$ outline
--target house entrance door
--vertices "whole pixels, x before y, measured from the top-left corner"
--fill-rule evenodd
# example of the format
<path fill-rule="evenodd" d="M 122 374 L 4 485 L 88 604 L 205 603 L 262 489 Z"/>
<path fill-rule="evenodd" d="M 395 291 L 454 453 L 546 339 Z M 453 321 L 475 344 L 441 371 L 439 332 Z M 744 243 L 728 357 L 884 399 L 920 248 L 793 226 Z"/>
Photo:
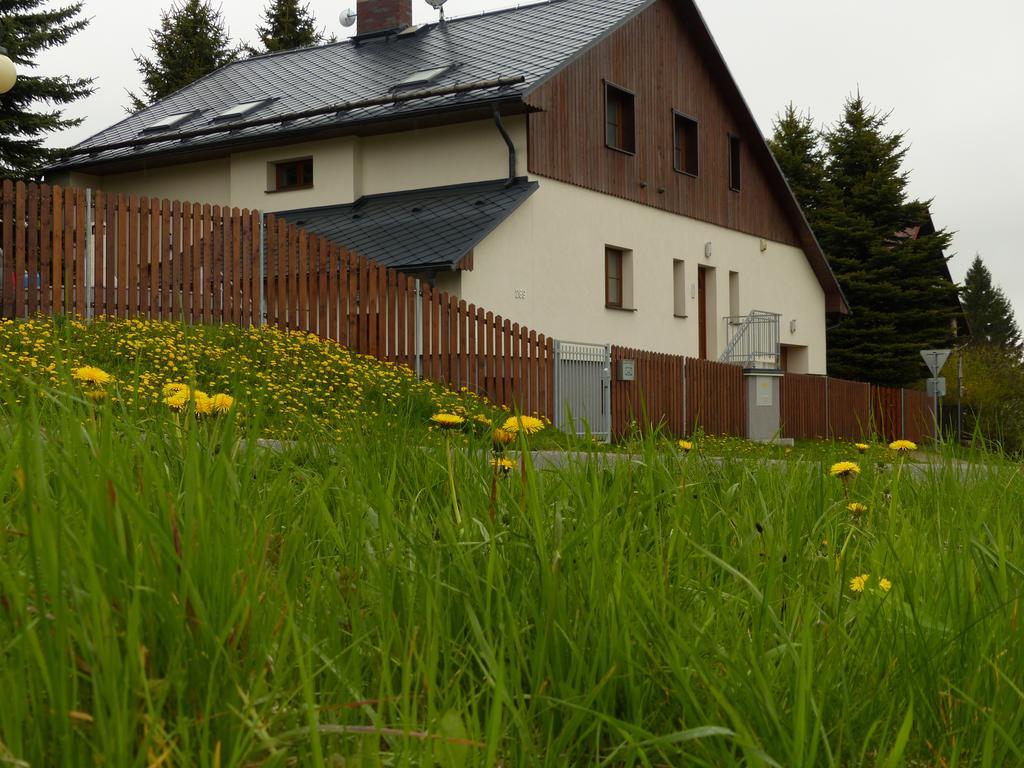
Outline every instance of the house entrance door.
<path fill-rule="evenodd" d="M 702 268 L 698 268 L 698 309 L 699 349 L 699 359 L 707 359 L 707 309 L 706 286 L 706 269 Z"/>

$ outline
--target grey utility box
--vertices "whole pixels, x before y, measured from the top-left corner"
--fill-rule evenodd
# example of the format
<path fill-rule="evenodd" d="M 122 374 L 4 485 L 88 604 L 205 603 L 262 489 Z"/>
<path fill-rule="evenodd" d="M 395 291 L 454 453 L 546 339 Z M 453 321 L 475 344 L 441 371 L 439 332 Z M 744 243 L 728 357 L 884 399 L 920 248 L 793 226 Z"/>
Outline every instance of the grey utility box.
<path fill-rule="evenodd" d="M 629 359 L 619 360 L 618 381 L 635 381 L 635 360 Z"/>

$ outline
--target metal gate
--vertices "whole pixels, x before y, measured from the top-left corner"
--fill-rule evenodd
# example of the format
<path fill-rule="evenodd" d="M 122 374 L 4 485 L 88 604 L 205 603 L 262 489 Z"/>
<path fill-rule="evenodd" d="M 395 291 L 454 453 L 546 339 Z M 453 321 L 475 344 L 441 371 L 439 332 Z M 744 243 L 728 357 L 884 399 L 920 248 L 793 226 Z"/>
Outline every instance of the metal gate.
<path fill-rule="evenodd" d="M 600 441 L 609 442 L 611 437 L 611 345 L 555 341 L 555 374 L 554 381 L 555 425 L 562 430 L 581 435 L 589 434 Z"/>

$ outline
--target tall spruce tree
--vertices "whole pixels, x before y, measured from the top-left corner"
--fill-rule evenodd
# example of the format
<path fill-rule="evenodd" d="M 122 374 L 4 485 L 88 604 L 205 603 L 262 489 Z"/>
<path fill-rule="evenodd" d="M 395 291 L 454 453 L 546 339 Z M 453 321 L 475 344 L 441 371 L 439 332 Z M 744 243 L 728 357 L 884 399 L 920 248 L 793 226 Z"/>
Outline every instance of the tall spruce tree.
<path fill-rule="evenodd" d="M 256 55 L 317 45 L 326 40 L 325 30 L 317 30 L 316 20 L 307 3 L 303 5 L 297 0 L 271 0 L 263 13 L 263 24 L 256 29 L 262 49 L 247 48 L 250 55 Z"/>
<path fill-rule="evenodd" d="M 135 60 L 143 77 L 143 95 L 130 94 L 132 111 L 137 111 L 167 96 L 237 58 L 240 50 L 232 45 L 222 13 L 211 5 L 210 0 L 185 0 L 180 4 L 174 3 L 168 11 L 162 12 L 160 28 L 151 31 L 152 59 L 137 53 Z"/>
<path fill-rule="evenodd" d="M 966 275 L 962 293 L 964 313 L 970 327 L 972 344 L 994 346 L 1019 355 L 1022 348 L 1021 330 L 1016 321 L 1010 302 L 1001 288 L 993 284 L 991 272 L 983 262 L 980 255 L 976 255 Z"/>
<path fill-rule="evenodd" d="M 83 3 L 79 2 L 56 8 L 46 8 L 44 0 L 0 0 L 0 45 L 8 49 L 8 55 L 19 69 L 19 77 L 14 89 L 0 97 L 0 177 L 32 177 L 41 166 L 55 157 L 55 151 L 43 147 L 46 135 L 80 125 L 82 118 L 66 118 L 61 107 L 92 94 L 92 78 L 50 77 L 29 74 L 39 53 L 65 43 L 88 24 L 89 20 L 80 16 Z"/>
<path fill-rule="evenodd" d="M 773 124 L 773 134 L 768 143 L 792 190 L 813 228 L 815 218 L 821 209 L 825 178 L 825 154 L 822 148 L 822 140 L 810 114 L 802 115 L 791 102 L 781 114 L 777 115 Z"/>
<path fill-rule="evenodd" d="M 858 94 L 847 99 L 842 119 L 823 134 L 828 158 L 822 204 L 814 219 L 816 233 L 854 313 L 828 329 L 828 369 L 831 375 L 891 386 L 906 386 L 922 379 L 920 349 L 944 347 L 951 343 L 957 288 L 943 276 L 941 265 L 952 236 L 944 230 L 918 237 L 907 234 L 928 218 L 927 204 L 907 198 L 908 173 L 901 169 L 906 152 L 904 134 L 885 131 L 889 116 L 874 110 Z"/>

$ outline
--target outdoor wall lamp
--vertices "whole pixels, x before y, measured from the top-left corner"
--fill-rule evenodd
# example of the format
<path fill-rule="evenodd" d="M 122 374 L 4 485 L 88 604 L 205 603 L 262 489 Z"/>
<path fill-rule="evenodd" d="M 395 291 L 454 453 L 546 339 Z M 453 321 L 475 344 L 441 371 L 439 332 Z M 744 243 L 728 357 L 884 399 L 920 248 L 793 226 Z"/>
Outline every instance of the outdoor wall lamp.
<path fill-rule="evenodd" d="M 17 72 L 14 64 L 8 56 L 6 48 L 0 47 L 0 95 L 7 93 L 13 88 L 17 80 Z"/>

